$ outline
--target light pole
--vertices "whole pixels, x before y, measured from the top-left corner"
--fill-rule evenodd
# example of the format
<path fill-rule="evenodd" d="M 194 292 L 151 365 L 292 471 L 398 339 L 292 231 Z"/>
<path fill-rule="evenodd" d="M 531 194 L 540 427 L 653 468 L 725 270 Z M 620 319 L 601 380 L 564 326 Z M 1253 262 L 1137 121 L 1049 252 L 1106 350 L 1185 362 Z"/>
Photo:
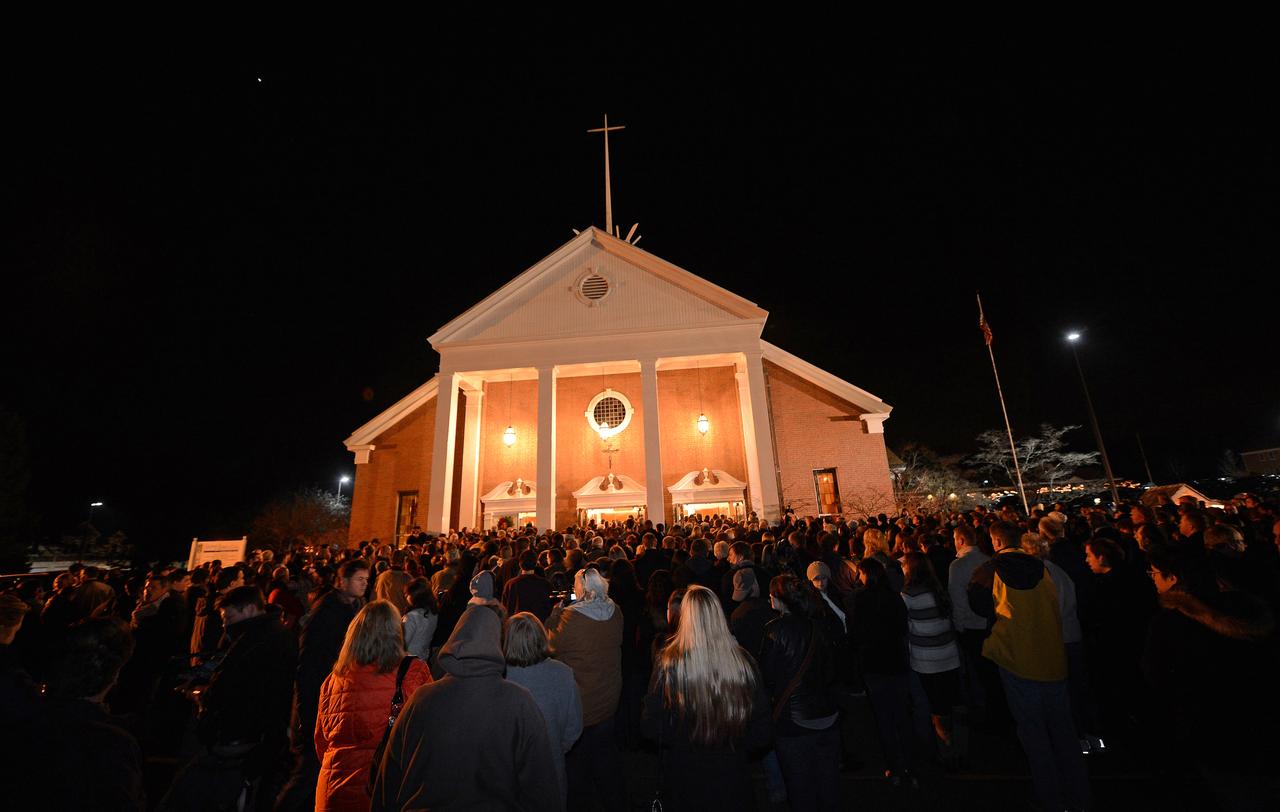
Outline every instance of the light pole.
<path fill-rule="evenodd" d="M 85 533 L 81 538 L 77 561 L 82 563 L 84 550 L 88 534 L 92 526 L 92 521 L 93 513 L 95 508 L 104 506 L 103 501 L 94 501 L 89 504 L 87 527 Z"/>
<path fill-rule="evenodd" d="M 340 477 L 338 485 L 337 495 L 340 500 L 343 485 L 349 482 L 350 478 L 345 475 Z"/>
<path fill-rule="evenodd" d="M 1098 448 L 1102 458 L 1104 469 L 1113 498 L 1113 503 L 1118 505 L 1120 501 L 1109 459 L 1098 423 L 1076 347 L 1077 343 L 1081 337 L 1081 333 L 1072 330 L 1066 337 L 1072 352 L 1086 400 L 1092 428 Z"/>

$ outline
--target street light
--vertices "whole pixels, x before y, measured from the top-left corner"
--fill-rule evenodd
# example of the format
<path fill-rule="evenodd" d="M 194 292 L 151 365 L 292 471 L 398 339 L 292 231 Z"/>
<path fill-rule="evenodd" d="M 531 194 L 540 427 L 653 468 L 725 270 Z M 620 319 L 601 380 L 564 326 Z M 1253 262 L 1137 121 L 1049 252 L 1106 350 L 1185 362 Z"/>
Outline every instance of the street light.
<path fill-rule="evenodd" d="M 1066 338 L 1072 352 L 1085 396 L 1091 423 L 1096 442 L 1102 458 L 1104 469 L 1113 498 L 1113 503 L 1119 504 L 1119 497 L 1111 467 L 1085 378 L 1076 347 L 1081 337 L 1081 332 L 1073 331 L 1067 334 Z"/>
<path fill-rule="evenodd" d="M 94 501 L 89 504 L 88 518 L 87 527 L 84 535 L 81 536 L 77 561 L 82 563 L 84 550 L 89 530 L 92 526 L 92 521 L 93 513 L 95 508 L 104 506 L 104 502 L 100 501 Z"/>
<path fill-rule="evenodd" d="M 342 486 L 350 481 L 349 477 L 345 475 L 342 475 L 339 480 L 337 494 L 340 500 L 341 495 Z"/>

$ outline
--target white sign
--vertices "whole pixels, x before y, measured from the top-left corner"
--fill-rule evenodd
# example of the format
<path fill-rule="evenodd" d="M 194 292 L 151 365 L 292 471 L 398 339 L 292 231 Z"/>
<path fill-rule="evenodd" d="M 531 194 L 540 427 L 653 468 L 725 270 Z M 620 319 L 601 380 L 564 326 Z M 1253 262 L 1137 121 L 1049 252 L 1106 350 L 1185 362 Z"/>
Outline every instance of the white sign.
<path fill-rule="evenodd" d="M 247 536 L 237 540 L 221 540 L 201 541 L 197 539 L 192 540 L 187 570 L 190 571 L 205 563 L 219 559 L 224 567 L 228 567 L 246 559 L 247 545 Z"/>

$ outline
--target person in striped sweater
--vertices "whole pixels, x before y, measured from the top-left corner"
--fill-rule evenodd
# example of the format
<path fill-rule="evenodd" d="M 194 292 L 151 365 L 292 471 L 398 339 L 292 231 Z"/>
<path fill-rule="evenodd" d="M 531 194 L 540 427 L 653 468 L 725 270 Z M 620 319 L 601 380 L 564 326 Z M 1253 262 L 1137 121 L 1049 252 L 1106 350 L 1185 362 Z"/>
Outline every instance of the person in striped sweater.
<path fill-rule="evenodd" d="M 932 721 L 943 763 L 950 768 L 958 767 L 968 754 L 968 728 L 966 716 L 960 700 L 960 655 L 952 625 L 949 595 L 941 586 L 926 555 L 912 552 L 903 557 L 904 584 L 902 597 L 908 611 L 908 637 L 911 668 L 922 684 L 929 703 Z"/>

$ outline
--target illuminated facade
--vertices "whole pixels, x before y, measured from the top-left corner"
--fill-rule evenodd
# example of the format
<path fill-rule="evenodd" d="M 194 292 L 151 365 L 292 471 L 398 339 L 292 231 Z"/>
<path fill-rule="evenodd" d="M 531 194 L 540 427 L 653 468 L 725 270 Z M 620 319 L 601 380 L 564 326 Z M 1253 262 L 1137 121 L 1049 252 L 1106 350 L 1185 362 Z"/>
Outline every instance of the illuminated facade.
<path fill-rule="evenodd" d="M 658 523 L 693 514 L 754 514 L 774 520 L 788 504 L 800 515 L 862 512 L 887 503 L 892 491 L 882 428 L 892 408 L 874 396 L 760 339 L 768 313 L 754 304 L 601 230 L 589 228 L 435 333 L 429 341 L 441 357 L 440 373 L 355 432 L 345 441 L 356 463 L 350 539 L 398 538 L 418 527 L 429 532 L 507 522 L 559 528 L 591 519 L 649 518 Z"/>

